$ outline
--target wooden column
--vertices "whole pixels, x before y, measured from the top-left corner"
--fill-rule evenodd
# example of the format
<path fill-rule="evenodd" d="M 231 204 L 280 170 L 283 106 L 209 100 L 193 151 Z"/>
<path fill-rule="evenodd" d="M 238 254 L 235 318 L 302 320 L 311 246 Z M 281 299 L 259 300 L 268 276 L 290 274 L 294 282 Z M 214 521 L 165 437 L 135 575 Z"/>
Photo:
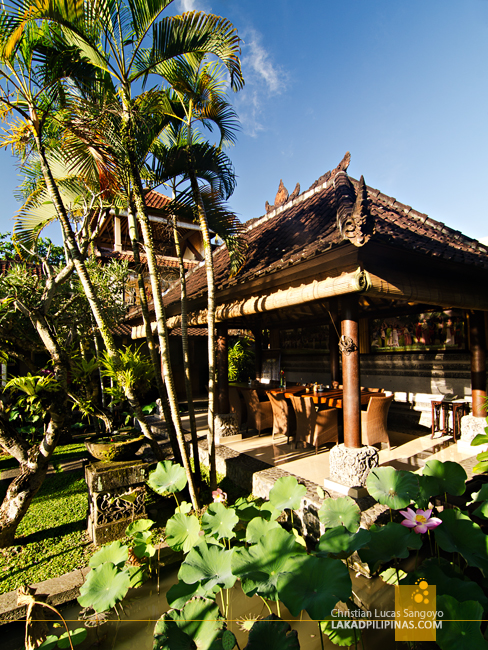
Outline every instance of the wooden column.
<path fill-rule="evenodd" d="M 338 332 L 340 329 L 340 323 L 338 311 L 338 301 L 336 297 L 329 299 L 329 309 L 331 318 L 331 322 L 329 324 L 329 358 L 330 364 L 331 382 L 335 381 L 341 384 L 341 373 L 339 355 L 339 339 Z"/>
<path fill-rule="evenodd" d="M 485 329 L 484 312 L 475 310 L 469 316 L 471 363 L 472 410 L 472 414 L 476 417 L 486 417 L 485 399 L 487 395 L 486 386 L 486 367 L 485 350 L 486 346 L 485 341 Z"/>
<path fill-rule="evenodd" d="M 255 362 L 256 378 L 261 377 L 262 367 L 262 347 L 263 343 L 262 336 L 262 331 L 260 327 L 258 328 L 253 328 L 252 332 L 253 332 L 255 340 Z"/>
<path fill-rule="evenodd" d="M 114 230 L 114 246 L 113 250 L 116 252 L 122 252 L 121 231 L 121 218 L 118 216 L 114 216 L 114 222 L 113 220 Z"/>
<path fill-rule="evenodd" d="M 217 361 L 218 385 L 217 395 L 218 413 L 222 414 L 226 414 L 230 412 L 228 377 L 228 329 L 227 324 L 221 323 L 217 323 Z"/>
<path fill-rule="evenodd" d="M 358 299 L 356 295 L 345 295 L 341 300 L 341 335 L 342 341 L 348 348 L 342 354 L 343 392 L 343 410 L 344 442 L 346 448 L 361 448 L 361 414 L 359 364 L 359 314 Z M 347 337 L 346 341 L 343 337 Z"/>

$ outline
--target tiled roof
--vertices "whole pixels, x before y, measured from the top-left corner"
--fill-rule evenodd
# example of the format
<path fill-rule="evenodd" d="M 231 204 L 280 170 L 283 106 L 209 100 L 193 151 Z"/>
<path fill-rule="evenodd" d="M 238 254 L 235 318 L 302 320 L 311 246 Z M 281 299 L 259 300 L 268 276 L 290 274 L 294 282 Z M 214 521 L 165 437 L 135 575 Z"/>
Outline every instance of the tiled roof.
<path fill-rule="evenodd" d="M 252 219 L 245 224 L 248 247 L 246 262 L 237 276 L 230 279 L 228 269 L 228 254 L 224 246 L 214 251 L 214 271 L 217 290 L 229 288 L 278 271 L 286 267 L 299 264 L 305 260 L 344 242 L 337 226 L 337 208 L 333 183 L 334 177 L 328 172 L 312 185 L 310 189 L 258 219 Z M 381 242 L 459 263 L 478 266 L 488 270 L 488 247 L 403 204 L 373 188 L 367 187 L 370 210 L 375 218 L 375 232 L 371 239 L 372 242 Z M 187 294 L 194 298 L 206 292 L 206 281 L 205 268 L 196 269 L 187 276 Z M 180 299 L 179 288 L 175 288 L 165 296 L 165 304 L 168 305 Z M 356 189 L 359 182 L 351 178 L 349 178 Z"/>
<path fill-rule="evenodd" d="M 145 198 L 146 206 L 151 209 L 159 209 L 163 208 L 165 204 L 166 204 L 171 200 L 166 196 L 154 190 L 150 190 L 145 192 Z"/>

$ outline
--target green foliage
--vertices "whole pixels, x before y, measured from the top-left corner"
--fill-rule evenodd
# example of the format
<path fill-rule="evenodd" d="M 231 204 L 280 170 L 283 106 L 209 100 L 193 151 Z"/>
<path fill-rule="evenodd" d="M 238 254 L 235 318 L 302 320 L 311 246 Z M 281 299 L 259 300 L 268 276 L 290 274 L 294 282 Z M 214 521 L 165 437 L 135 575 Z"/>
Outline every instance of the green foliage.
<path fill-rule="evenodd" d="M 57 266 L 64 263 L 65 257 L 64 248 L 56 245 L 48 238 L 44 238 L 38 237 L 34 251 L 39 258 L 46 258 L 49 251 L 48 261 L 51 265 Z M 7 260 L 13 260 L 19 257 L 19 252 L 21 257 L 26 257 L 26 250 L 19 246 L 19 242 L 12 241 L 11 233 L 0 233 L 0 259 Z"/>
<path fill-rule="evenodd" d="M 461 554 L 469 565 L 480 568 L 486 577 L 488 574 L 488 538 L 483 532 L 480 527 L 471 520 L 467 515 L 456 509 L 442 511 L 439 516 L 443 523 L 434 532 L 436 541 L 440 548 L 451 553 L 455 552 Z"/>
<path fill-rule="evenodd" d="M 128 571 L 120 571 L 115 565 L 110 562 L 105 562 L 90 571 L 85 582 L 80 589 L 80 594 L 78 601 L 82 607 L 91 607 L 98 613 L 107 611 L 124 598 L 130 586 L 130 577 Z"/>
<path fill-rule="evenodd" d="M 298 635 L 296 630 L 291 630 L 290 624 L 278 618 L 274 613 L 260 621 L 256 621 L 251 628 L 245 650 L 261 650 L 265 648 L 268 650 L 298 650 L 300 647 L 298 640 Z"/>
<path fill-rule="evenodd" d="M 471 650 L 488 650 L 488 641 L 485 640 L 480 630 L 480 623 L 483 619 L 483 609 L 480 604 L 472 600 L 463 602 L 459 602 L 453 597 L 448 595 L 444 595 L 437 598 L 437 610 L 443 611 L 445 620 L 441 628 L 436 631 L 436 641 L 441 650 L 463 650 L 468 647 Z"/>
<path fill-rule="evenodd" d="M 426 463 L 423 473 L 424 476 L 433 476 L 438 482 L 442 493 L 447 493 L 458 496 L 464 494 L 465 490 L 465 482 L 467 479 L 467 475 L 463 467 L 457 463 L 449 461 L 443 462 L 436 460 L 431 460 Z"/>
<path fill-rule="evenodd" d="M 222 639 L 225 628 L 225 620 L 222 616 L 216 604 L 211 600 L 200 598 L 189 601 L 181 610 L 171 610 L 165 613 L 156 624 L 154 635 L 154 641 L 153 650 L 194 650 L 197 646 L 198 650 L 222 650 Z"/>
<path fill-rule="evenodd" d="M 177 513 L 168 520 L 166 527 L 166 541 L 171 548 L 176 551 L 180 551 L 189 552 L 200 539 L 200 523 L 195 515 L 188 516 L 182 513 Z"/>
<path fill-rule="evenodd" d="M 202 519 L 202 528 L 206 535 L 215 536 L 218 541 L 223 538 L 230 539 L 235 537 L 234 528 L 238 522 L 239 518 L 233 509 L 228 508 L 222 503 L 218 502 L 210 504 Z"/>
<path fill-rule="evenodd" d="M 255 356 L 253 342 L 247 336 L 236 341 L 233 345 L 229 347 L 228 354 L 228 377 L 230 382 L 242 382 L 247 381 L 249 377 L 253 378 L 255 375 Z"/>
<path fill-rule="evenodd" d="M 328 499 L 324 501 L 319 511 L 319 518 L 326 528 L 334 528 L 338 526 L 344 526 L 350 533 L 355 533 L 359 528 L 361 512 L 357 504 L 349 497 L 342 497 L 337 499 Z"/>
<path fill-rule="evenodd" d="M 392 509 L 398 509 L 406 507 L 415 499 L 419 491 L 419 486 L 417 477 L 413 473 L 404 471 L 398 471 L 391 467 L 380 467 L 372 470 L 368 476 L 366 484 L 369 493 L 380 503 L 387 506 Z"/>
<path fill-rule="evenodd" d="M 235 550 L 224 550 L 217 546 L 202 541 L 191 549 L 181 566 L 177 576 L 187 584 L 193 584 L 199 582 L 208 590 L 216 586 L 227 589 L 231 588 L 234 584 L 236 580 L 236 576 L 232 574 L 231 565 L 231 559 Z"/>
<path fill-rule="evenodd" d="M 393 558 L 404 558 L 408 557 L 410 549 L 419 549 L 422 544 L 421 538 L 412 530 L 406 528 L 400 524 L 391 522 L 383 527 L 372 526 L 369 531 L 371 535 L 370 542 L 358 551 L 361 560 L 368 564 L 372 573 L 376 572 L 380 566 L 388 562 Z"/>
<path fill-rule="evenodd" d="M 156 469 L 149 473 L 148 486 L 157 493 L 163 496 L 177 493 L 184 489 L 187 483 L 187 479 L 185 471 L 181 465 L 167 461 L 158 462 Z"/>
<path fill-rule="evenodd" d="M 269 502 L 278 511 L 289 509 L 294 510 L 299 508 L 302 498 L 306 493 L 307 489 L 304 485 L 300 485 L 295 477 L 291 476 L 279 478 L 275 483 L 269 494 Z"/>
<path fill-rule="evenodd" d="M 344 526 L 340 526 L 327 530 L 320 538 L 315 550 L 315 555 L 319 557 L 324 556 L 329 556 L 344 559 L 348 557 L 354 552 L 362 548 L 369 543 L 371 536 L 370 532 L 364 529 L 359 529 L 356 533 L 352 533 Z"/>
<path fill-rule="evenodd" d="M 141 352 L 142 345 L 135 349 L 127 345 L 119 351 L 119 358 L 115 359 L 105 350 L 100 363 L 102 376 L 110 378 L 114 381 L 114 386 L 105 389 L 107 394 L 111 395 L 114 403 L 122 403 L 126 399 L 128 388 L 135 388 L 140 395 L 145 394 L 151 387 L 151 383 L 154 376 L 154 368 L 148 356 Z"/>

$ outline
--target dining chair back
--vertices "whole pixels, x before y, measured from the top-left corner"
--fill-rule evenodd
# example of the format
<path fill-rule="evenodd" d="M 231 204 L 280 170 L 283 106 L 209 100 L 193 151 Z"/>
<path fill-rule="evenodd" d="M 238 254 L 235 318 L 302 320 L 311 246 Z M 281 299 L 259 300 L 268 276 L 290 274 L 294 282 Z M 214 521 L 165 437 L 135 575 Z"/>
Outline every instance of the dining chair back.
<path fill-rule="evenodd" d="M 389 410 L 394 396 L 392 395 L 386 396 L 378 395 L 372 397 L 369 401 L 366 411 L 361 411 L 361 435 L 363 444 L 370 445 L 383 442 L 387 443 L 389 449 L 391 448 L 387 428 L 387 419 Z"/>
<path fill-rule="evenodd" d="M 257 391 L 251 389 L 249 390 L 243 390 L 243 395 L 246 405 L 247 415 L 246 430 L 248 432 L 249 428 L 257 430 L 260 436 L 262 430 L 273 427 L 273 415 L 271 403 L 269 400 L 260 402 Z"/>
<path fill-rule="evenodd" d="M 316 453 L 318 452 L 318 447 L 328 442 L 334 441 L 338 443 L 338 418 L 337 409 L 333 408 L 324 408 L 317 411 L 312 399 L 301 396 L 293 396 L 291 399 L 295 411 L 297 424 L 296 444 L 301 441 L 314 445 Z"/>
<path fill-rule="evenodd" d="M 295 436 L 296 430 L 296 418 L 294 409 L 290 407 L 284 393 L 280 393 L 274 394 L 270 392 L 266 392 L 271 404 L 273 415 L 273 431 L 272 436 L 274 440 L 275 435 L 281 434 L 287 436 L 287 443 Z"/>

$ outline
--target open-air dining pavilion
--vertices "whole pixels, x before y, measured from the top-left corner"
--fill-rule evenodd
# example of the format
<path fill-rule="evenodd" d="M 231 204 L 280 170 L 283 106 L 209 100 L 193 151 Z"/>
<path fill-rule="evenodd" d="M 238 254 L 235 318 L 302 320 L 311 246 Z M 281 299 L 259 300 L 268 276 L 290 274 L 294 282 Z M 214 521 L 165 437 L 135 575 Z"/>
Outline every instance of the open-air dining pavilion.
<path fill-rule="evenodd" d="M 218 339 L 218 413 L 225 414 L 230 411 L 227 371 L 227 328 L 252 330 L 256 344 L 257 377 L 263 377 L 265 366 L 276 381 L 279 370 L 285 371 L 288 386 L 296 384 L 303 400 L 307 394 L 305 384 L 317 382 L 337 387 L 340 394 L 329 395 L 328 409 L 339 410 L 344 445 L 334 445 L 335 460 L 331 457 L 330 475 L 347 482 L 347 474 L 370 469 L 370 453 L 360 426 L 371 401 L 394 396 L 398 416 L 415 414 L 430 426 L 430 399 L 457 398 L 465 405 L 459 414 L 447 414 L 445 429 L 451 416 L 454 426 L 471 406 L 471 426 L 484 427 L 486 387 L 485 352 L 486 314 L 488 310 L 488 250 L 485 246 L 374 189 L 348 176 L 347 169 L 350 157 L 348 153 L 336 169 L 323 175 L 303 194 L 298 185 L 290 196 L 281 182 L 273 207 L 266 202 L 266 215 L 245 223 L 248 248 L 246 261 L 238 274 L 230 278 L 228 253 L 224 246 L 214 251 Z M 200 327 L 206 324 L 206 273 L 202 263 L 187 276 L 189 327 Z M 181 326 L 179 285 L 164 295 L 169 329 Z M 132 338 L 143 338 L 143 328 L 133 318 Z M 293 348 L 300 337 L 307 340 L 307 349 Z M 440 411 L 432 409 L 436 419 Z"/>

